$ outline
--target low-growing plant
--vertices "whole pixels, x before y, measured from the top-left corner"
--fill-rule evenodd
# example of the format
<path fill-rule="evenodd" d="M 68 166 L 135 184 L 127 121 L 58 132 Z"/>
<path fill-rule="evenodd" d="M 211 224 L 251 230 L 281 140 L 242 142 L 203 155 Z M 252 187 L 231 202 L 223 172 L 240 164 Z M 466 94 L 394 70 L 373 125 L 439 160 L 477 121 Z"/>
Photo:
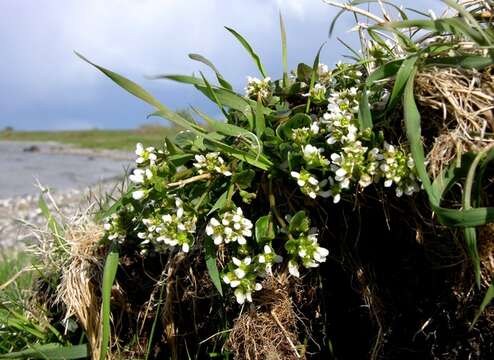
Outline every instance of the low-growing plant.
<path fill-rule="evenodd" d="M 483 132 L 475 154 L 460 146 L 454 161 L 442 161 L 440 172 L 432 178 L 428 163 L 435 160 L 425 156 L 435 146 L 434 140 L 448 125 L 423 136 L 421 116 L 416 101 L 415 79 L 436 69 L 458 67 L 474 73 L 488 68 L 493 62 L 494 29 L 481 12 L 491 7 L 488 2 L 477 2 L 469 8 L 446 1 L 459 14 L 449 18 L 438 18 L 433 14 L 422 14 L 424 19 L 410 20 L 401 8 L 394 8 L 402 20 L 393 22 L 384 10 L 382 18 L 356 7 L 362 0 L 343 5 L 329 2 L 345 11 L 374 20 L 374 25 L 356 25 L 363 41 L 361 53 L 352 50 L 353 63 L 338 63 L 332 68 L 320 62 L 321 46 L 312 65 L 299 64 L 294 71 L 288 72 L 285 28 L 281 19 L 283 75 L 280 79 L 272 79 L 251 45 L 236 30 L 225 28 L 240 42 L 257 67 L 260 77 L 248 77 L 244 93 L 238 93 L 211 62 L 201 55 L 191 53 L 190 58 L 206 65 L 213 70 L 218 84 L 213 83 L 204 76 L 164 75 L 155 77 L 191 84 L 216 104 L 224 116 L 224 120 L 217 120 L 193 107 L 197 122 L 173 112 L 136 83 L 98 65 L 89 62 L 123 88 L 156 109 L 150 116 L 167 119 L 185 129 L 174 137 L 166 138 L 160 148 L 136 146 L 136 168 L 129 177 L 132 184 L 127 195 L 111 208 L 104 225 L 106 232 L 105 241 L 115 248 L 137 247 L 144 258 L 179 252 L 204 256 L 210 278 L 220 295 L 234 294 L 238 304 L 251 303 L 263 288 L 263 280 L 272 275 L 304 277 L 308 270 L 319 267 L 330 255 L 327 238 L 320 234 L 332 226 L 320 217 L 327 207 L 356 202 L 358 198 L 365 198 L 368 189 L 398 197 L 413 196 L 423 188 L 430 207 L 441 224 L 462 229 L 479 287 L 481 275 L 475 228 L 494 220 L 494 209 L 482 205 L 482 176 L 493 156 L 492 132 Z M 461 208 L 444 206 L 448 189 L 465 178 Z M 463 128 L 464 136 L 474 136 L 469 125 Z M 482 107 L 479 112 L 491 110 Z"/>
<path fill-rule="evenodd" d="M 494 219 L 489 183 L 494 155 L 492 118 L 494 45 L 491 1 L 475 1 L 465 6 L 445 0 L 455 14 L 451 18 L 421 13 L 421 19 L 411 20 L 403 9 L 385 1 L 354 1 L 345 5 L 324 1 L 342 9 L 354 14 L 362 43 L 361 53 L 350 48 L 352 62 L 329 66 L 321 63 L 322 46 L 311 65 L 301 63 L 290 72 L 287 65 L 287 43 L 284 25 L 280 16 L 283 71 L 279 79 L 271 78 L 254 48 L 236 30 L 226 28 L 243 46 L 259 71 L 259 78 L 249 76 L 243 92 L 237 92 L 208 59 L 195 53 L 188 57 L 211 68 L 216 81 L 209 81 L 204 74 L 155 76 L 192 85 L 217 105 L 225 119 L 218 120 L 193 107 L 193 117 L 173 112 L 136 83 L 81 56 L 120 86 L 155 108 L 151 116 L 165 119 L 184 129 L 154 148 L 136 144 L 136 167 L 129 176 L 129 191 L 98 215 L 103 218 L 104 236 L 98 248 L 108 256 L 101 277 L 101 294 L 91 287 L 92 301 L 103 304 L 101 316 L 92 320 L 98 336 L 92 341 L 93 356 L 102 359 L 113 352 L 147 357 L 162 357 L 161 345 L 166 342 L 170 358 L 228 357 L 230 353 L 237 358 L 302 358 L 324 354 L 334 357 L 333 342 L 327 332 L 332 304 L 326 304 L 332 274 L 350 273 L 352 286 L 355 280 L 377 330 L 369 357 L 377 359 L 396 329 L 401 314 L 387 316 L 383 299 L 395 299 L 378 287 L 379 281 L 396 284 L 391 272 L 402 272 L 401 257 L 382 255 L 406 233 L 408 250 L 410 235 L 419 243 L 425 238 L 450 242 L 437 247 L 441 260 L 457 257 L 463 248 L 469 257 L 475 285 L 488 293 L 479 308 L 485 310 L 493 295 L 490 285 L 492 267 L 485 260 L 492 251 L 492 223 Z M 451 286 L 443 273 L 444 287 L 454 294 L 471 293 L 469 281 Z M 431 323 L 432 315 L 414 328 L 395 331 L 413 339 Z M 361 234 L 362 227 L 373 232 L 376 219 L 386 224 L 390 233 Z M 357 6 L 373 2 L 382 10 L 381 17 Z M 382 258 L 394 265 L 380 269 L 381 280 L 371 274 Z M 209 330 L 207 339 L 191 344 L 189 334 L 203 334 Z M 467 313 L 469 327 L 473 328 L 481 313 Z M 462 305 L 473 301 L 471 295 L 456 295 Z M 409 298 L 400 295 L 396 303 L 410 307 Z M 53 231 L 58 232 L 56 223 L 49 219 Z M 401 20 L 393 21 L 389 8 Z M 199 313 L 208 324 L 196 321 Z M 417 250 L 409 258 L 419 259 Z M 457 270 L 467 280 L 467 272 Z M 207 270 L 207 278 L 198 275 Z M 423 303 L 435 303 L 434 297 Z"/>

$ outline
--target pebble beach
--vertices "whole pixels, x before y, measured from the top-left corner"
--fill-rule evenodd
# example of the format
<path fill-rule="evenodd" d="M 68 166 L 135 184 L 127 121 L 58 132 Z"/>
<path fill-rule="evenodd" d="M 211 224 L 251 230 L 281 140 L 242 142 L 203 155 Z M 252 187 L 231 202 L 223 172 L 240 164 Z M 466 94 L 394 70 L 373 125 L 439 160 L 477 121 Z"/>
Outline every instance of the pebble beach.
<path fill-rule="evenodd" d="M 40 196 L 42 192 L 40 186 L 45 189 L 49 189 L 51 195 L 61 212 L 68 217 L 73 216 L 91 206 L 97 196 L 113 191 L 123 181 L 123 175 L 132 165 L 134 157 L 132 153 L 117 151 L 82 149 L 67 145 L 55 143 L 43 143 L 0 141 L 0 164 L 3 170 L 0 174 L 0 252 L 21 247 L 32 239 L 32 226 L 44 228 L 46 221 L 38 205 Z M 53 208 L 51 202 L 47 200 L 48 205 Z"/>

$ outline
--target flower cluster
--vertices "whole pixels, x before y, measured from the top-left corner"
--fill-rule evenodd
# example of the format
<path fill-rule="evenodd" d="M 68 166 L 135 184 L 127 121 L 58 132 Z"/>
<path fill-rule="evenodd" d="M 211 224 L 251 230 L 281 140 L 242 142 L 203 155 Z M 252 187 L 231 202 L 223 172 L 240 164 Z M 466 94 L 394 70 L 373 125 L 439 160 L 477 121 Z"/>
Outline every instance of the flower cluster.
<path fill-rule="evenodd" d="M 384 184 L 385 187 L 390 187 L 394 184 L 396 184 L 396 196 L 400 197 L 404 194 L 409 195 L 419 191 L 419 187 L 416 176 L 413 171 L 415 167 L 414 161 L 410 154 L 406 154 L 403 150 L 398 149 L 394 146 L 385 142 L 380 169 L 385 179 Z"/>
<path fill-rule="evenodd" d="M 206 228 L 206 234 L 213 238 L 215 244 L 219 245 L 223 243 L 227 244 L 231 242 L 236 242 L 240 245 L 245 245 L 247 241 L 245 237 L 251 237 L 253 224 L 250 220 L 244 217 L 242 209 L 239 207 L 234 211 L 228 211 L 222 214 L 219 220 L 215 217 L 211 218 Z"/>
<path fill-rule="evenodd" d="M 157 159 L 157 156 L 156 151 L 154 147 L 150 147 L 144 148 L 142 144 L 141 143 L 137 143 L 135 153 L 138 157 L 137 156 L 136 163 L 139 164 L 147 164 L 154 165 Z"/>
<path fill-rule="evenodd" d="M 322 148 L 318 148 L 310 144 L 306 144 L 308 145 L 302 146 L 302 151 L 303 157 L 305 162 L 308 167 L 315 167 L 326 168 L 331 162 L 323 155 L 324 149 Z"/>
<path fill-rule="evenodd" d="M 319 83 L 320 83 L 327 86 L 330 85 L 331 79 L 331 71 L 330 71 L 328 66 L 324 64 L 320 63 L 319 63 L 317 72 Z"/>
<path fill-rule="evenodd" d="M 225 273 L 223 277 L 223 282 L 231 287 L 235 289 L 234 294 L 238 303 L 242 305 L 245 301 L 252 302 L 252 292 L 262 290 L 262 285 L 256 281 L 257 277 L 256 266 L 252 261 L 251 257 L 246 257 L 242 260 L 235 257 L 232 257 L 233 266 L 229 266 L 233 269 Z"/>
<path fill-rule="evenodd" d="M 183 252 L 189 252 L 190 247 L 194 239 L 193 236 L 196 230 L 196 226 L 197 218 L 193 212 L 184 209 L 183 201 L 178 198 L 174 199 L 175 206 L 166 206 L 162 208 L 158 208 L 148 217 L 142 220 L 145 230 L 137 233 L 138 238 L 142 240 L 141 245 L 145 245 L 152 243 L 156 248 L 165 250 L 166 246 L 173 247 L 179 245 Z"/>
<path fill-rule="evenodd" d="M 126 232 L 124 229 L 124 224 L 122 224 L 122 218 L 116 213 L 115 213 L 105 219 L 103 226 L 108 238 L 108 240 L 112 241 L 116 241 L 118 243 L 123 243 L 126 238 Z"/>
<path fill-rule="evenodd" d="M 166 150 L 157 150 L 153 147 L 149 147 L 145 148 L 141 143 L 137 143 L 135 152 L 137 156 L 136 163 L 139 168 L 134 169 L 133 173 L 129 175 L 129 179 L 137 189 L 133 191 L 132 195 L 135 200 L 140 200 L 145 198 L 148 196 L 153 179 L 161 166 L 168 169 L 168 165 L 165 160 L 168 153 Z"/>
<path fill-rule="evenodd" d="M 303 169 L 299 172 L 291 171 L 291 176 L 297 180 L 297 184 L 299 185 L 302 192 L 310 197 L 310 198 L 315 199 L 320 191 L 319 180 L 308 171 Z"/>
<path fill-rule="evenodd" d="M 313 268 L 318 267 L 320 263 L 325 262 L 329 251 L 325 248 L 319 246 L 316 232 L 313 230 L 307 234 L 302 234 L 297 238 L 288 240 L 285 246 L 287 252 L 291 257 L 288 263 L 288 267 L 290 274 L 296 277 L 300 277 L 299 266 L 299 260 L 305 268 Z"/>
<path fill-rule="evenodd" d="M 396 193 L 398 197 L 404 194 L 410 195 L 419 190 L 418 181 L 411 156 L 402 150 L 397 150 L 391 145 L 377 141 L 378 137 L 369 129 L 364 130 L 359 129 L 357 116 L 359 109 L 359 91 L 357 87 L 353 86 L 348 88 L 331 89 L 329 92 L 327 109 L 320 117 L 312 117 L 311 125 L 292 129 L 292 138 L 294 145 L 299 148 L 304 162 L 300 171 L 291 171 L 291 176 L 296 179 L 301 191 L 313 199 L 318 196 L 325 197 L 332 197 L 335 204 L 340 201 L 342 191 L 357 186 L 363 189 L 383 178 L 385 187 L 389 187 L 396 183 Z M 321 181 L 318 177 L 320 171 L 326 176 Z M 321 146 L 321 140 L 325 140 L 325 145 Z M 330 175 L 325 174 L 329 167 Z M 355 72 L 352 76 L 359 75 Z M 329 160 L 324 154 L 329 155 Z M 328 183 L 330 188 L 325 188 Z M 324 67 L 319 70 L 324 71 Z"/>
<path fill-rule="evenodd" d="M 267 100 L 271 95 L 271 78 L 267 77 L 262 80 L 254 77 L 249 76 L 247 79 L 247 84 L 245 88 L 245 96 L 252 99 L 257 100 L 259 97 L 263 101 Z"/>
<path fill-rule="evenodd" d="M 197 168 L 200 175 L 206 171 L 211 172 L 215 172 L 221 174 L 225 176 L 231 176 L 232 174 L 228 166 L 218 152 L 210 152 L 205 155 L 195 155 L 195 160 L 194 167 Z"/>
<path fill-rule="evenodd" d="M 316 104 L 323 103 L 326 99 L 326 90 L 327 92 L 326 86 L 320 83 L 316 83 L 309 93 L 304 95 L 310 97 L 311 100 Z"/>
<path fill-rule="evenodd" d="M 272 274 L 272 266 L 275 264 L 280 263 L 283 261 L 283 257 L 275 253 L 272 247 L 272 246 L 266 244 L 263 248 L 263 253 L 259 254 L 257 260 L 259 264 L 264 266 L 264 271 L 269 274 Z"/>
<path fill-rule="evenodd" d="M 357 121 L 355 116 L 358 112 L 357 90 L 355 87 L 347 90 L 339 92 L 334 92 L 329 96 L 327 111 L 320 120 L 327 130 L 328 135 L 326 140 L 329 145 L 337 143 L 344 144 L 347 142 L 355 141 L 358 133 Z"/>

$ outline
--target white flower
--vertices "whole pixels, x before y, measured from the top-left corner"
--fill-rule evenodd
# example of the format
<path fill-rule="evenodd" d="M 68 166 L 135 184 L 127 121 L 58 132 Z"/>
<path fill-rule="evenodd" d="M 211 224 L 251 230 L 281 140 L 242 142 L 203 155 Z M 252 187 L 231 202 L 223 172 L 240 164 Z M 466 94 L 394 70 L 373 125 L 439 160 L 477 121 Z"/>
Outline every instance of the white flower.
<path fill-rule="evenodd" d="M 215 244 L 219 245 L 224 242 L 226 243 L 235 242 L 241 245 L 245 245 L 247 241 L 246 237 L 251 237 L 253 225 L 251 221 L 243 216 L 243 211 L 239 206 L 236 210 L 223 213 L 221 217 L 221 221 L 213 217 L 210 220 L 206 227 L 206 234 L 213 238 Z"/>
<path fill-rule="evenodd" d="M 244 304 L 245 300 L 247 299 L 247 295 L 244 291 L 243 289 L 239 288 L 235 290 L 234 293 L 236 297 L 237 302 L 240 304 Z M 249 300 L 252 301 L 252 300 L 253 299 Z"/>
<path fill-rule="evenodd" d="M 293 178 L 297 179 L 297 183 L 301 189 L 302 192 L 307 195 L 313 199 L 316 198 L 320 190 L 319 182 L 316 177 L 314 177 L 311 173 L 304 169 L 302 169 L 300 173 L 293 170 L 290 174 Z"/>
<path fill-rule="evenodd" d="M 195 155 L 195 163 L 192 165 L 197 168 L 200 175 L 206 171 L 211 172 L 215 172 L 221 174 L 225 176 L 231 176 L 232 174 L 225 162 L 218 152 L 211 152 L 204 155 Z"/>
<path fill-rule="evenodd" d="M 290 274 L 295 277 L 300 277 L 300 274 L 298 269 L 298 265 L 295 261 L 291 260 L 288 263 L 288 269 Z"/>
<path fill-rule="evenodd" d="M 257 78 L 248 76 L 247 79 L 247 84 L 245 88 L 245 96 L 249 98 L 257 99 L 259 96 L 262 100 L 266 100 L 270 96 L 271 92 L 271 80 L 269 76 L 261 80 Z"/>
<path fill-rule="evenodd" d="M 138 191 L 134 191 L 132 194 L 133 199 L 138 200 L 142 199 L 146 194 L 147 193 L 143 190 L 136 190 Z"/>
<path fill-rule="evenodd" d="M 143 145 L 141 143 L 137 143 L 135 152 L 138 157 L 137 156 L 136 163 L 138 164 L 142 164 L 148 161 L 152 165 L 154 165 L 157 159 L 157 156 L 155 152 L 155 148 L 153 147 L 148 147 L 144 149 Z"/>

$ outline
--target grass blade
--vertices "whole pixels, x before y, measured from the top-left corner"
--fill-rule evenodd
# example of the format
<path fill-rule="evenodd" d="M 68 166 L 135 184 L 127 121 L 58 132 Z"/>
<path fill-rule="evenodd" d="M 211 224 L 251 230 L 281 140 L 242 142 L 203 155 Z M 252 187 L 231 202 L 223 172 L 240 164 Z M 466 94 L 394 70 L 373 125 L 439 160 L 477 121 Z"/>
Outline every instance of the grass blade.
<path fill-rule="evenodd" d="M 494 298 L 494 277 L 492 281 L 492 282 L 486 293 L 480 306 L 478 311 L 475 316 L 470 327 L 470 331 L 471 330 L 484 310 Z"/>
<path fill-rule="evenodd" d="M 110 344 L 109 345 L 110 337 L 110 320 L 111 310 L 110 306 L 111 298 L 111 292 L 119 263 L 119 252 L 114 248 L 110 250 L 110 251 L 106 259 L 103 275 L 102 294 L 102 334 L 100 360 L 105 360 Z"/>
<path fill-rule="evenodd" d="M 218 70 L 214 65 L 213 63 L 203 56 L 199 54 L 190 53 L 189 56 L 190 59 L 201 62 L 209 67 L 214 71 L 218 81 L 221 86 L 229 90 L 233 90 L 233 88 L 230 83 L 226 81 Z"/>
<path fill-rule="evenodd" d="M 216 249 L 212 238 L 206 236 L 204 245 L 205 251 L 205 257 L 207 269 L 213 283 L 222 297 L 223 295 L 220 275 L 216 263 Z M 226 201 L 226 194 L 225 199 Z"/>
<path fill-rule="evenodd" d="M 225 27 L 241 44 L 247 51 L 254 61 L 264 79 L 265 78 L 267 77 L 267 72 L 259 57 L 255 52 L 249 43 L 237 32 L 233 29 L 228 27 Z"/>
<path fill-rule="evenodd" d="M 412 69 L 414 69 L 418 58 L 415 54 L 403 61 L 396 75 L 395 81 L 388 103 L 386 107 L 386 111 L 392 110 L 397 104 L 400 100 L 408 80 L 412 73 Z"/>
<path fill-rule="evenodd" d="M 31 348 L 26 350 L 0 355 L 0 359 L 42 359 L 59 360 L 82 359 L 86 359 L 90 355 L 89 353 L 87 344 L 65 346 L 55 343 L 48 344 L 31 346 Z"/>
<path fill-rule="evenodd" d="M 280 29 L 281 36 L 282 52 L 283 76 L 283 87 L 286 89 L 288 85 L 288 73 L 287 52 L 287 47 L 286 32 L 283 18 L 281 13 L 281 11 L 279 15 Z"/>
<path fill-rule="evenodd" d="M 362 129 L 370 128 L 371 129 L 373 125 L 371 112 L 370 109 L 368 99 L 367 89 L 365 87 L 362 92 L 362 94 L 361 98 L 359 102 L 358 119 L 361 130 Z"/>
<path fill-rule="evenodd" d="M 261 98 L 259 97 L 257 101 L 257 104 L 255 118 L 255 128 L 257 137 L 260 139 L 264 132 L 266 127 L 264 113 L 264 106 L 263 106 Z"/>
<path fill-rule="evenodd" d="M 320 47 L 318 51 L 314 60 L 311 77 L 309 90 L 309 94 L 306 106 L 305 113 L 309 112 L 311 100 L 310 99 L 310 94 L 314 87 L 318 71 L 320 54 L 325 44 L 324 42 Z"/>

